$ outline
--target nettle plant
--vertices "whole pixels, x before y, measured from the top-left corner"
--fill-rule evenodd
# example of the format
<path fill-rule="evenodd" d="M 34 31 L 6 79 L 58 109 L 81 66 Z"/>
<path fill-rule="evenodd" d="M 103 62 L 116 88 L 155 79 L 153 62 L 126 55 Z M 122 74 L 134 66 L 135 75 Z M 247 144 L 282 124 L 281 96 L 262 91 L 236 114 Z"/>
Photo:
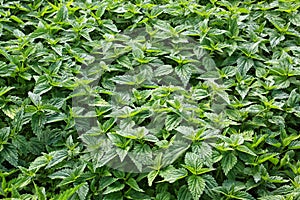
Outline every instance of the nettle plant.
<path fill-rule="evenodd" d="M 295 200 L 300 198 L 300 120 L 300 68 L 299 64 L 300 48 L 300 20 L 298 0 L 246 1 L 187 0 L 171 1 L 145 0 L 110 0 L 98 1 L 92 0 L 14 1 L 0 0 L 0 199 L 100 199 L 109 200 L 126 199 L 185 200 L 212 199 L 275 200 L 282 199 Z"/>
<path fill-rule="evenodd" d="M 160 154 L 163 149 L 174 149 L 163 156 L 170 161 L 177 157 L 188 148 L 190 142 L 186 141 L 176 133 L 176 128 L 184 125 L 188 128 L 193 127 L 197 128 L 202 127 L 202 132 L 210 130 L 212 139 L 222 127 L 208 122 L 208 118 L 212 119 L 212 115 L 218 116 L 212 106 L 216 108 L 225 102 L 216 102 L 217 96 L 227 98 L 226 93 L 220 89 L 221 85 L 215 82 L 219 78 L 213 60 L 200 48 L 195 47 L 194 42 L 179 34 L 183 27 L 178 26 L 173 29 L 170 25 L 160 21 L 158 28 L 154 29 L 147 25 L 145 29 L 137 27 L 135 31 L 108 37 L 109 39 L 101 43 L 101 49 L 95 49 L 94 62 L 82 67 L 82 72 L 78 78 L 79 86 L 73 94 L 73 109 L 76 114 L 75 119 L 78 131 L 83 131 L 81 137 L 86 145 L 91 147 L 101 158 L 95 158 L 99 164 L 104 165 L 116 156 L 121 160 L 114 161 L 119 165 L 129 156 L 135 166 L 129 167 L 137 167 L 140 172 L 144 171 L 142 164 L 151 163 L 151 146 L 155 146 Z M 199 130 L 183 132 L 185 138 L 191 141 L 200 139 Z M 131 155 L 127 155 L 132 147 L 137 151 Z M 166 158 L 173 154 L 173 158 Z M 103 124 L 98 122 L 104 120 Z M 98 147 L 94 145 L 99 142 Z M 166 31 L 165 27 L 170 27 Z M 201 78 L 203 81 L 196 80 Z"/>
<path fill-rule="evenodd" d="M 200 158 L 195 163 L 186 155 L 186 167 L 178 169 L 171 164 L 184 155 L 193 142 L 199 142 L 207 145 L 208 149 L 213 149 L 207 142 L 215 143 L 221 130 L 229 125 L 231 121 L 226 119 L 221 110 L 228 99 L 228 94 L 221 89 L 222 85 L 216 82 L 220 79 L 214 62 L 205 51 L 194 45 L 195 41 L 180 33 L 187 28 L 179 25 L 174 28 L 164 21 L 159 21 L 152 27 L 146 23 L 146 28 L 136 28 L 136 30 L 114 35 L 108 35 L 103 42 L 100 49 L 96 48 L 92 62 L 82 67 L 82 72 L 78 77 L 79 86 L 73 94 L 73 110 L 78 132 L 82 132 L 80 137 L 87 148 L 88 158 L 96 169 L 105 165 L 123 171 L 137 173 L 143 173 L 148 172 L 148 185 L 151 186 L 158 175 L 172 183 L 189 175 L 187 169 L 196 175 L 187 179 L 189 186 L 187 192 L 183 187 L 182 192 L 186 193 L 196 199 L 200 197 L 204 190 L 206 184 L 203 178 L 195 176 L 212 171 L 212 161 L 208 161 L 210 168 L 202 167 L 203 163 Z M 202 157 L 208 160 L 212 157 L 212 150 Z M 213 177 L 209 176 L 209 180 L 215 182 Z M 104 121 L 103 125 L 98 121 Z M 193 157 L 197 154 L 189 154 Z"/>

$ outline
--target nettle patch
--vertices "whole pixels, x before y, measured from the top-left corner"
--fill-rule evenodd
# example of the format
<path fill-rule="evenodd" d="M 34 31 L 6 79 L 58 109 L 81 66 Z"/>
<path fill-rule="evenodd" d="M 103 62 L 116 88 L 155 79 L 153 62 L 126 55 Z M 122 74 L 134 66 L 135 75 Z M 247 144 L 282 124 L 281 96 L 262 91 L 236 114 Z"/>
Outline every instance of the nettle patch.
<path fill-rule="evenodd" d="M 0 199 L 80 199 L 102 199 L 107 200 L 128 199 L 183 200 L 214 199 L 275 200 L 284 199 L 295 200 L 300 198 L 300 50 L 300 3 L 296 0 L 260 1 L 191 0 L 169 1 L 140 0 L 70 1 L 13 1 L 0 0 Z"/>

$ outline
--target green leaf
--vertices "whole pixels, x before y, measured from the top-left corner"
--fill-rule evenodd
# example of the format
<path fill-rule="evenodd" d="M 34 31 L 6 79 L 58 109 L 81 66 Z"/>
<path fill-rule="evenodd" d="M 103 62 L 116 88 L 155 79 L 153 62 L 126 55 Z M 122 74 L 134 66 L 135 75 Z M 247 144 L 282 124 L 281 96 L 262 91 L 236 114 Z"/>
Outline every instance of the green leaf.
<path fill-rule="evenodd" d="M 0 131 L 0 138 L 1 144 L 6 144 L 4 143 L 8 140 L 10 133 L 11 130 L 10 127 L 3 127 L 5 128 L 1 128 Z M 0 149 L 1 151 L 2 149 L 2 148 Z"/>
<path fill-rule="evenodd" d="M 248 147 L 244 145 L 241 145 L 236 148 L 237 150 L 251 155 L 256 156 L 256 154 Z"/>
<path fill-rule="evenodd" d="M 173 71 L 173 67 L 170 65 L 163 65 L 161 66 L 160 66 L 156 69 L 154 71 L 154 75 L 157 77 L 168 75 L 172 73 Z"/>
<path fill-rule="evenodd" d="M 300 137 L 300 135 L 296 134 L 292 134 L 282 139 L 282 143 L 284 147 L 288 146 L 291 142 L 299 139 Z"/>
<path fill-rule="evenodd" d="M 25 72 L 21 72 L 20 74 L 19 72 L 19 76 L 28 81 L 30 81 L 32 77 L 33 76 L 29 73 Z"/>
<path fill-rule="evenodd" d="M 176 114 L 169 114 L 171 115 L 167 115 L 165 122 L 165 124 L 166 130 L 170 131 L 174 129 L 181 123 L 182 119 L 181 117 L 180 117 Z"/>
<path fill-rule="evenodd" d="M 206 184 L 204 179 L 200 176 L 192 175 L 193 176 L 189 176 L 187 181 L 188 183 L 188 188 L 192 195 L 194 200 L 198 200 L 200 198 L 204 191 Z"/>
<path fill-rule="evenodd" d="M 15 88 L 16 87 L 10 87 L 6 86 L 4 87 L 0 87 L 0 97 L 4 95 L 6 93 Z"/>
<path fill-rule="evenodd" d="M 166 181 L 170 183 L 173 183 L 180 179 L 181 179 L 187 176 L 188 174 L 187 170 L 186 170 L 183 168 L 176 169 L 176 168 L 171 165 L 172 166 L 169 166 L 165 169 L 161 171 L 160 171 L 159 175 L 164 178 L 163 181 Z"/>
<path fill-rule="evenodd" d="M 227 153 L 226 153 L 223 157 L 221 161 L 221 165 L 223 170 L 225 174 L 226 176 L 230 170 L 235 166 L 237 162 L 237 158 L 233 153 L 229 152 Z"/>
<path fill-rule="evenodd" d="M 12 119 L 14 119 L 19 110 L 19 107 L 15 105 L 6 105 L 6 106 L 2 108 L 2 110 L 4 113 L 6 115 Z"/>
<path fill-rule="evenodd" d="M 14 15 L 13 15 L 9 17 L 11 18 L 11 19 L 20 24 L 24 24 L 23 20 L 22 20 L 18 17 Z"/>
<path fill-rule="evenodd" d="M 116 193 L 111 193 L 109 194 L 104 196 L 103 200 L 114 200 L 118 199 L 119 200 L 123 200 L 123 194 L 120 192 L 114 192 Z"/>
<path fill-rule="evenodd" d="M 249 200 L 255 200 L 255 198 L 254 198 L 248 193 L 244 191 L 237 191 L 234 196 L 236 196 L 234 197 L 238 199 Z"/>
<path fill-rule="evenodd" d="M 300 29 L 299 0 L 258 1 L 202 0 L 182 0 L 178 1 L 156 0 L 138 0 L 130 1 L 104 0 L 100 1 L 92 0 L 34 0 L 0 0 L 0 199 L 20 199 L 24 200 L 51 199 L 79 200 L 92 199 L 115 200 L 129 199 L 158 200 L 190 199 L 217 200 L 243 199 L 286 200 L 300 199 L 300 163 L 299 159 L 300 141 L 299 131 L 300 123 L 300 48 L 299 43 Z"/>
<path fill-rule="evenodd" d="M 46 77 L 47 76 L 40 76 L 36 82 L 33 92 L 34 94 L 41 95 L 51 90 L 52 88 L 52 87 L 48 81 Z"/>
<path fill-rule="evenodd" d="M 68 189 L 59 195 L 54 198 L 54 199 L 61 200 L 67 200 L 71 198 L 73 194 L 74 194 L 86 183 L 81 183 L 81 184 L 69 189 Z"/>
<path fill-rule="evenodd" d="M 171 196 L 170 193 L 169 193 L 163 192 L 165 193 L 161 193 L 157 194 L 155 200 L 170 200 Z"/>
<path fill-rule="evenodd" d="M 45 114 L 43 113 L 37 113 L 33 114 L 31 121 L 31 126 L 34 133 L 39 137 L 41 136 L 43 125 L 44 127 L 45 121 Z"/>
<path fill-rule="evenodd" d="M 266 153 L 260 156 L 259 157 L 257 163 L 260 164 L 269 160 L 274 157 L 278 155 L 278 153 Z"/>
<path fill-rule="evenodd" d="M 193 198 L 192 195 L 189 190 L 187 186 L 186 185 L 182 185 L 184 186 L 181 186 L 178 192 L 177 199 L 180 200 L 191 200 Z"/>
<path fill-rule="evenodd" d="M 193 96 L 196 100 L 200 100 L 208 97 L 209 95 L 208 91 L 203 89 L 195 89 L 193 95 Z"/>
<path fill-rule="evenodd" d="M 34 170 L 38 169 L 37 170 L 41 168 L 42 167 L 46 166 L 49 162 L 49 161 L 46 156 L 42 155 L 44 156 L 41 156 L 37 157 L 34 161 L 30 163 L 29 170 Z"/>
<path fill-rule="evenodd" d="M 116 182 L 108 186 L 104 192 L 103 193 L 104 195 L 107 194 L 113 193 L 119 191 L 121 191 L 125 186 L 125 184 L 122 184 L 118 182 Z"/>
<path fill-rule="evenodd" d="M 13 145 L 9 144 L 7 146 L 6 144 L 2 150 L 1 152 L 0 150 L 0 157 L 4 158 L 6 160 L 12 165 L 15 167 L 19 166 L 18 165 L 18 151 Z"/>
<path fill-rule="evenodd" d="M 47 199 L 46 196 L 46 192 L 44 187 L 38 187 L 34 182 L 35 192 L 39 200 L 46 200 Z"/>
<path fill-rule="evenodd" d="M 134 76 L 128 75 L 124 75 L 122 76 L 116 76 L 113 78 L 111 80 L 118 84 L 125 85 L 134 85 L 136 84 L 136 80 Z"/>
<path fill-rule="evenodd" d="M 287 105 L 290 107 L 295 107 L 300 101 L 300 94 L 299 94 L 295 91 L 298 89 L 293 89 L 295 90 L 292 90 L 287 101 Z"/>
<path fill-rule="evenodd" d="M 50 152 L 48 156 L 51 158 L 50 162 L 48 164 L 45 169 L 51 168 L 53 166 L 61 162 L 68 157 L 68 153 L 67 150 L 63 149 L 61 150 L 59 150 Z"/>
<path fill-rule="evenodd" d="M 128 185 L 133 189 L 136 191 L 140 192 L 144 192 L 145 191 L 141 189 L 137 183 L 135 179 L 131 178 L 127 180 L 126 183 Z"/>
<path fill-rule="evenodd" d="M 103 20 L 103 26 L 114 32 L 117 32 L 115 33 L 119 32 L 118 28 L 117 27 L 113 22 L 112 20 Z"/>
<path fill-rule="evenodd" d="M 41 96 L 37 94 L 35 94 L 31 92 L 29 92 L 28 95 L 33 104 L 38 107 L 41 103 Z"/>
<path fill-rule="evenodd" d="M 104 177 L 100 180 L 99 185 L 99 189 L 102 190 L 103 190 L 110 185 L 114 183 L 118 180 L 117 178 L 109 177 Z"/>
<path fill-rule="evenodd" d="M 272 48 L 276 47 L 279 43 L 285 39 L 285 36 L 274 32 L 271 34 L 270 35 L 270 44 Z"/>
<path fill-rule="evenodd" d="M 206 185 L 205 192 L 210 198 L 214 199 L 218 198 L 218 194 L 215 194 L 217 193 L 212 190 L 218 186 L 218 184 L 213 176 L 208 174 L 206 174 L 201 177 L 205 180 Z"/>
<path fill-rule="evenodd" d="M 68 10 L 66 6 L 64 4 L 58 11 L 56 15 L 55 21 L 57 22 L 61 22 L 65 21 L 68 17 Z"/>
<path fill-rule="evenodd" d="M 203 161 L 202 161 L 200 156 L 194 153 L 189 152 L 185 154 L 185 158 L 184 160 L 185 164 L 184 167 L 194 174 L 196 174 L 197 175 L 201 169 L 203 165 Z"/>
<path fill-rule="evenodd" d="M 239 73 L 244 76 L 245 75 L 246 75 L 249 70 L 254 66 L 254 64 L 253 60 L 245 57 L 241 57 L 237 59 L 237 65 Z"/>
<path fill-rule="evenodd" d="M 189 81 L 192 74 L 192 71 L 188 64 L 180 66 L 175 67 L 175 72 L 178 76 L 182 82 L 184 87 L 186 87 Z"/>
<path fill-rule="evenodd" d="M 289 146 L 288 148 L 291 149 L 300 149 L 300 141 L 292 141 Z"/>
<path fill-rule="evenodd" d="M 148 185 L 151 186 L 152 186 L 152 184 L 154 180 L 157 176 L 159 173 L 159 171 L 158 170 L 154 170 L 150 172 L 149 172 L 147 176 L 148 181 Z"/>
<path fill-rule="evenodd" d="M 89 192 L 89 186 L 87 182 L 84 182 L 84 183 L 76 192 L 80 200 L 84 200 L 86 199 Z"/>

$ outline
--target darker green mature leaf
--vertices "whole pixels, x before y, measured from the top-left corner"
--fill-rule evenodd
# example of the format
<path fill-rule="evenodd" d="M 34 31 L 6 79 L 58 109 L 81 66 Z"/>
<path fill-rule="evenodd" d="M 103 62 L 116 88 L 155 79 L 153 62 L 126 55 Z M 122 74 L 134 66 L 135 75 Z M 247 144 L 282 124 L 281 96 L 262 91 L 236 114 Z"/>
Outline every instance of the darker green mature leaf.
<path fill-rule="evenodd" d="M 133 189 L 139 192 L 143 192 L 145 191 L 141 189 L 137 183 L 135 179 L 131 178 L 129 179 L 128 179 L 126 183 L 128 184 L 126 185 L 128 185 Z"/>
<path fill-rule="evenodd" d="M 110 185 L 114 183 L 118 180 L 117 178 L 109 177 L 103 177 L 100 181 L 99 189 L 102 190 L 103 190 Z"/>
<path fill-rule="evenodd" d="M 204 191 L 206 184 L 204 179 L 200 176 L 193 175 L 188 177 L 188 188 L 192 195 L 194 200 L 198 200 L 200 198 Z"/>
<path fill-rule="evenodd" d="M 54 151 L 49 153 L 49 155 L 48 155 L 51 159 L 47 166 L 46 165 L 46 169 L 51 167 L 61 162 L 65 159 L 67 158 L 68 154 L 67 150 L 63 149 L 62 150 Z"/>
<path fill-rule="evenodd" d="M 33 91 L 34 94 L 41 95 L 51 90 L 52 88 L 52 87 L 48 81 L 46 77 L 47 76 L 40 76 L 37 81 L 35 87 Z"/>
<path fill-rule="evenodd" d="M 254 196 L 252 196 L 248 193 L 244 191 L 239 191 L 235 193 L 235 197 L 240 199 L 247 200 L 253 200 L 256 199 L 252 197 Z"/>
<path fill-rule="evenodd" d="M 46 166 L 49 162 L 49 161 L 45 155 L 42 156 L 38 157 L 34 160 L 34 161 L 30 163 L 29 170 L 37 170 L 42 167 Z"/>
<path fill-rule="evenodd" d="M 37 195 L 39 200 L 46 200 L 47 199 L 46 194 L 45 188 L 43 187 L 39 188 L 41 187 L 38 187 L 34 182 L 35 191 L 36 195 Z"/>
<path fill-rule="evenodd" d="M 175 71 L 178 76 L 182 82 L 184 87 L 186 87 L 192 74 L 192 71 L 189 65 L 188 64 L 184 65 L 175 67 Z"/>
<path fill-rule="evenodd" d="M 193 198 L 191 193 L 186 185 L 182 185 L 184 186 L 181 186 L 178 192 L 177 199 L 180 200 L 191 200 Z"/>
<path fill-rule="evenodd" d="M 285 39 L 285 36 L 276 32 L 272 32 L 274 33 L 270 34 L 270 43 L 272 48 L 273 46 L 273 48 L 277 46 L 282 41 Z"/>
<path fill-rule="evenodd" d="M 171 198 L 171 197 L 170 193 L 160 193 L 156 195 L 156 200 L 170 200 Z"/>
<path fill-rule="evenodd" d="M 106 190 L 102 193 L 105 194 L 103 195 L 112 193 L 122 190 L 125 186 L 125 185 L 118 182 L 116 182 L 112 184 L 107 187 Z"/>
<path fill-rule="evenodd" d="M 0 77 L 8 77 L 12 76 L 15 71 L 16 71 L 17 67 L 16 65 L 11 65 L 7 64 L 4 62 L 0 61 Z M 1 53 L 1 48 L 0 50 L 0 55 Z"/>
<path fill-rule="evenodd" d="M 136 199 L 147 200 L 151 198 L 149 195 L 139 192 L 132 190 L 131 189 L 128 193 L 127 192 L 125 197 L 129 199 Z M 122 198 L 122 196 L 123 195 L 120 195 L 121 197 L 118 198 Z"/>
<path fill-rule="evenodd" d="M 187 152 L 189 153 L 186 153 L 184 161 L 185 161 L 185 165 L 184 167 L 188 169 L 188 170 L 194 174 L 198 174 L 198 173 L 201 169 L 203 165 L 203 161 L 201 159 L 200 155 L 196 155 L 198 154 Z"/>
<path fill-rule="evenodd" d="M 28 95 L 33 104 L 38 107 L 41 103 L 41 96 L 37 94 L 35 94 L 31 92 L 29 92 Z"/>
<path fill-rule="evenodd" d="M 66 120 L 67 118 L 67 116 L 65 114 L 61 113 L 58 113 L 54 114 L 47 116 L 45 121 L 47 122 L 45 123 L 52 123 Z"/>
<path fill-rule="evenodd" d="M 85 185 L 85 183 L 81 183 L 83 184 L 78 185 L 73 188 L 71 188 L 65 191 L 59 195 L 55 197 L 55 199 L 60 200 L 66 200 L 72 197 L 72 195 L 76 193 L 81 187 Z"/>
<path fill-rule="evenodd" d="M 121 192 L 114 192 L 116 193 L 111 193 L 107 195 L 104 195 L 106 196 L 102 199 L 105 200 L 113 200 L 118 199 L 123 200 L 123 196 Z"/>
<path fill-rule="evenodd" d="M 8 140 L 9 136 L 11 130 L 10 127 L 5 127 L 1 129 L 0 130 L 0 136 L 1 146 L 3 143 L 4 145 L 7 140 Z M 3 146 L 1 149 L 0 147 L 0 150 L 2 150 Z"/>
<path fill-rule="evenodd" d="M 226 153 L 223 157 L 221 161 L 221 165 L 223 170 L 225 174 L 226 176 L 230 170 L 235 166 L 237 162 L 237 158 L 233 153 L 229 152 L 227 153 Z"/>
<path fill-rule="evenodd" d="M 12 165 L 15 167 L 19 166 L 18 165 L 18 151 L 15 146 L 14 146 L 10 144 L 3 146 L 2 152 L 1 150 L 0 153 L 0 157 L 4 158 L 7 161 Z"/>
<path fill-rule="evenodd" d="M 156 69 L 155 69 L 154 73 L 156 77 L 159 77 L 168 75 L 173 72 L 173 67 L 170 65 L 163 65 L 161 66 L 160 66 Z"/>
<path fill-rule="evenodd" d="M 83 182 L 85 183 L 81 186 L 83 187 L 78 188 L 80 189 L 76 191 L 77 194 L 80 200 L 85 200 L 87 197 L 88 192 L 89 194 L 89 184 L 87 182 Z"/>
<path fill-rule="evenodd" d="M 63 179 L 58 185 L 58 187 L 63 187 L 61 186 L 69 185 L 72 183 L 73 183 L 81 181 L 82 182 L 92 177 L 90 174 L 84 174 L 84 170 L 86 166 L 87 165 L 80 165 L 72 169 L 68 168 L 63 169 L 54 173 L 49 176 L 52 179 Z"/>
<path fill-rule="evenodd" d="M 68 9 L 64 4 L 58 11 L 55 19 L 57 22 L 61 22 L 65 21 L 68 17 Z"/>
<path fill-rule="evenodd" d="M 31 122 L 31 126 L 33 131 L 36 135 L 40 137 L 42 133 L 42 129 L 45 123 L 45 114 L 43 113 L 35 113 L 32 117 Z"/>
<path fill-rule="evenodd" d="M 293 89 L 295 90 L 291 90 L 293 91 L 291 92 L 287 101 L 287 105 L 290 107 L 295 107 L 300 101 L 300 95 L 298 92 L 297 94 L 297 89 Z"/>
<path fill-rule="evenodd" d="M 241 75 L 246 75 L 249 70 L 254 66 L 254 61 L 252 59 L 244 57 L 241 57 L 237 59 L 237 64 L 238 70 Z"/>
<path fill-rule="evenodd" d="M 236 18 L 232 18 L 230 19 L 228 25 L 229 23 L 229 28 L 230 36 L 233 37 L 237 37 L 239 34 L 238 19 Z"/>
<path fill-rule="evenodd" d="M 209 197 L 214 199 L 215 197 L 215 199 L 219 197 L 218 196 L 213 190 L 214 187 L 215 189 L 218 185 L 218 184 L 213 176 L 206 174 L 201 177 L 205 180 L 206 185 L 205 190 L 205 192 Z"/>
<path fill-rule="evenodd" d="M 241 145 L 236 148 L 237 150 L 248 154 L 254 156 L 256 156 L 256 154 L 248 147 L 244 145 Z"/>
<path fill-rule="evenodd" d="M 188 174 L 187 170 L 186 170 L 182 168 L 176 169 L 175 167 L 171 166 L 168 167 L 160 172 L 159 174 L 164 178 L 163 181 L 168 181 L 166 182 L 174 183 L 174 182 L 187 176 Z"/>
<path fill-rule="evenodd" d="M 171 115 L 167 115 L 165 122 L 166 131 L 167 130 L 169 131 L 175 129 L 180 123 L 182 120 L 183 119 L 176 114 L 169 114 Z"/>

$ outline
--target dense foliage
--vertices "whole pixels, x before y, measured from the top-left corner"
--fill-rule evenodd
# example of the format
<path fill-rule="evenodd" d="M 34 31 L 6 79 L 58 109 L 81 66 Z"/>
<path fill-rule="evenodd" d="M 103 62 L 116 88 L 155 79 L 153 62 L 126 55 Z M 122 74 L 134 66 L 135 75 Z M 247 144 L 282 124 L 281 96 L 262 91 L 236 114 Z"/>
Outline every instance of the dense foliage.
<path fill-rule="evenodd" d="M 0 199 L 53 199 L 57 200 L 78 199 L 96 199 L 113 200 L 124 199 L 187 200 L 191 199 L 295 200 L 300 198 L 300 17 L 298 0 L 247 0 L 243 1 L 191 0 L 168 1 L 164 0 L 71 0 L 67 1 L 45 0 L 0 0 Z M 151 36 L 148 40 L 143 33 Z"/>

